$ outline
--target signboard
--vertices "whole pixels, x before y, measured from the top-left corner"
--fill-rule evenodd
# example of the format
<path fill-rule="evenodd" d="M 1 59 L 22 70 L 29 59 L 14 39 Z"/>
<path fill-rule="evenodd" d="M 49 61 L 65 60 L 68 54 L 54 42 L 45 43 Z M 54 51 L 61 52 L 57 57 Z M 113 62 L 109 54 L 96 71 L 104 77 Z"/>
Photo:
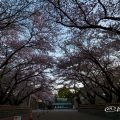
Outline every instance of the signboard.
<path fill-rule="evenodd" d="M 14 120 L 21 120 L 21 116 L 14 116 Z"/>
<path fill-rule="evenodd" d="M 67 102 L 67 98 L 57 98 L 57 101 L 60 102 Z"/>

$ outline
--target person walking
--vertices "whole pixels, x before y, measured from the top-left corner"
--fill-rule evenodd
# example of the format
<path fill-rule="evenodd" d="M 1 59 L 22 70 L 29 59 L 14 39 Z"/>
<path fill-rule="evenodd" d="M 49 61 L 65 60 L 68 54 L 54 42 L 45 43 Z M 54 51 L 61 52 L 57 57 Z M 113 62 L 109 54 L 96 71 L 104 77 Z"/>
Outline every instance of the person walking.
<path fill-rule="evenodd" d="M 80 108 L 79 110 L 81 102 L 79 94 L 80 93 L 76 93 L 74 97 L 74 108 L 78 110 L 79 113 Z"/>
<path fill-rule="evenodd" d="M 80 107 L 81 101 L 79 95 L 76 97 L 77 106 L 78 112 L 80 111 Z"/>

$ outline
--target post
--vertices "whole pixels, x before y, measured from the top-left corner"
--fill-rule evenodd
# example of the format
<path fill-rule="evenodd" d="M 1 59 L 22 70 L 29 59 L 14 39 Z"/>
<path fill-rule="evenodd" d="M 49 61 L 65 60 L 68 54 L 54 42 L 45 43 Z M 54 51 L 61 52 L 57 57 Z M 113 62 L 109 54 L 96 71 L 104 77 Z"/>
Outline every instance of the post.
<path fill-rule="evenodd" d="M 31 99 L 31 94 L 29 97 L 28 103 L 28 107 L 30 107 Z"/>

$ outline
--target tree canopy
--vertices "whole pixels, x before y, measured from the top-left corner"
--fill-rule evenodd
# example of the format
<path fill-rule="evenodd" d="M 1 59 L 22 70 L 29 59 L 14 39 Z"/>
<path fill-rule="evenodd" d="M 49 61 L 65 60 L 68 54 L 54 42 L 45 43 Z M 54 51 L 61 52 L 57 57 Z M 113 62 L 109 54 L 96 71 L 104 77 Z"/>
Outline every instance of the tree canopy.
<path fill-rule="evenodd" d="M 8 0 L 1 0 L 0 3 L 0 71 L 0 104 L 12 104 L 17 105 L 24 101 L 28 97 L 38 91 L 42 92 L 48 91 L 53 89 L 53 83 L 55 79 L 59 80 L 70 81 L 68 84 L 72 85 L 74 80 L 79 83 L 82 83 L 84 87 L 82 90 L 79 90 L 80 94 L 85 98 L 91 103 L 95 103 L 95 98 L 98 97 L 106 102 L 120 102 L 120 73 L 119 75 L 120 67 L 120 0 L 86 0 L 82 1 L 78 0 L 32 0 Z M 69 97 L 71 93 L 68 88 L 63 87 L 58 92 L 60 97 Z M 58 54 L 61 54 L 61 57 L 57 57 Z M 58 48 L 62 51 L 57 52 Z"/>

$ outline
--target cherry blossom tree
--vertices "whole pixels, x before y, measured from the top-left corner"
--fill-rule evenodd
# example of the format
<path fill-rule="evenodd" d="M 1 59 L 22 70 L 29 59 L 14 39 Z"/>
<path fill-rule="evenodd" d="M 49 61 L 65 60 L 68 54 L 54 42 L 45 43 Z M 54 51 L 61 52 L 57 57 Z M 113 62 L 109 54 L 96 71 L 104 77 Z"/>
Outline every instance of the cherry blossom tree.
<path fill-rule="evenodd" d="M 54 37 L 52 37 L 54 32 L 51 30 L 51 26 L 46 23 L 46 19 L 42 13 L 37 7 L 37 6 L 36 2 L 31 1 L 31 2 L 26 1 L 28 0 L 16 1 L 17 2 L 13 1 L 6 2 L 8 1 L 3 1 L 1 2 L 0 25 L 0 99 L 0 104 L 11 104 L 18 105 L 21 103 L 28 97 L 32 94 L 36 93 L 38 91 L 44 91 L 44 89 L 50 89 L 52 85 L 52 83 L 51 79 L 46 75 L 48 74 L 45 70 L 50 69 L 53 67 L 53 62 L 54 62 L 53 58 L 49 55 L 49 52 L 54 50 L 53 45 L 54 41 Z"/>

